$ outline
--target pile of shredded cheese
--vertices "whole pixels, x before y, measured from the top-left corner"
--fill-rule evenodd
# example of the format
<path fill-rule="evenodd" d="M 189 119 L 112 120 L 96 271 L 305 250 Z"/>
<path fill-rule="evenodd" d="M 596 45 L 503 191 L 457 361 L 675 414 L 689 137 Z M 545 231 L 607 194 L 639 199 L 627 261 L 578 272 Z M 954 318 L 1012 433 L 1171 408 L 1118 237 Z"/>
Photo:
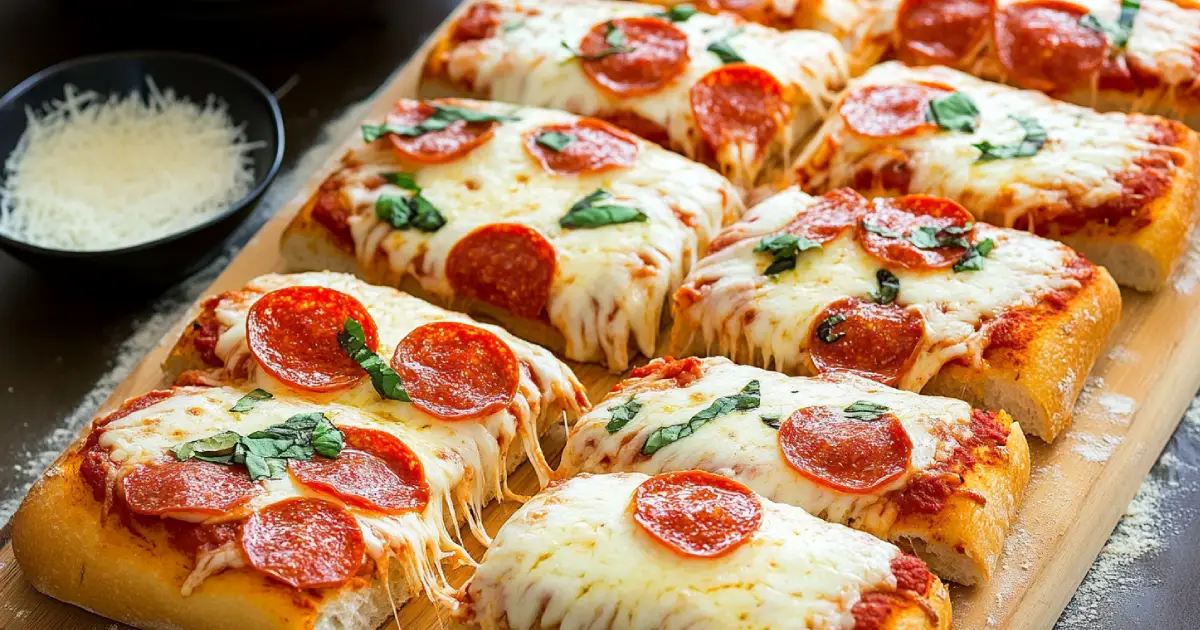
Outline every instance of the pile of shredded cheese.
<path fill-rule="evenodd" d="M 224 103 L 211 94 L 201 106 L 177 95 L 169 88 L 163 91 L 147 76 L 148 93 L 104 96 L 67 85 L 62 100 L 51 101 L 40 111 L 27 110 L 28 125 L 16 149 L 4 163 L 5 181 L 0 187 L 0 232 L 14 239 L 49 248 L 88 251 L 113 249 L 150 241 L 205 222 L 245 196 L 253 187 L 254 173 L 249 152 L 265 145 L 261 142 L 248 142 L 243 128 L 232 121 Z"/>

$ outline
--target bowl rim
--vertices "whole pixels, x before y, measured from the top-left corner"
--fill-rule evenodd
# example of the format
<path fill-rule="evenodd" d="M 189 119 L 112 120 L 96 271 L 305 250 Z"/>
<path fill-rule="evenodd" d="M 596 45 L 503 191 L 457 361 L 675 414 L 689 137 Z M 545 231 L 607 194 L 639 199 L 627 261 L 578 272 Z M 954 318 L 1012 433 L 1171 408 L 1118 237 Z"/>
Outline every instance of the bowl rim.
<path fill-rule="evenodd" d="M 210 56 L 186 52 L 163 50 L 130 50 L 82 56 L 57 63 L 36 72 L 20 82 L 0 98 L 0 109 L 7 107 L 35 86 L 64 70 L 93 63 L 148 58 L 167 58 L 182 59 L 212 66 L 240 80 L 261 96 L 269 111 L 277 140 L 271 165 L 259 183 L 245 195 L 211 218 L 185 229 L 148 241 L 114 249 L 90 250 L 76 250 L 52 248 L 34 244 L 0 233 L 0 242 L 29 253 L 67 258 L 85 258 L 101 256 L 129 254 L 147 250 L 178 240 L 217 224 L 244 209 L 260 197 L 276 176 L 281 167 L 285 149 L 285 132 L 282 114 L 274 94 L 257 79 L 242 69 Z"/>

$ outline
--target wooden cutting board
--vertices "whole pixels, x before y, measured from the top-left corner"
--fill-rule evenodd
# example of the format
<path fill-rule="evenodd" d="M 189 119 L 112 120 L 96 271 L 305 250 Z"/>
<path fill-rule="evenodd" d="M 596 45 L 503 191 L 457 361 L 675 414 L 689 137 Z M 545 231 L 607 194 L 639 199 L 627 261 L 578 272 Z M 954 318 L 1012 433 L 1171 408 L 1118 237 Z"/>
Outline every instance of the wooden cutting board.
<path fill-rule="evenodd" d="M 1030 630 L 1052 627 L 1163 447 L 1200 384 L 1200 313 L 1200 294 L 1168 288 L 1155 295 L 1124 292 L 1124 314 L 1110 344 L 1111 352 L 1098 361 L 1076 412 L 1072 431 L 1052 446 L 1031 438 L 1033 476 L 996 577 L 989 585 L 972 588 L 952 586 L 955 629 L 1004 628 Z M 83 629 L 117 627 L 107 620 L 39 594 L 24 579 L 7 542 L 0 551 L 0 628 Z M 279 237 L 293 214 L 319 184 L 325 172 L 358 137 L 351 137 L 311 176 L 293 200 L 254 237 L 206 293 L 235 289 L 257 274 L 285 270 L 278 248 Z M 162 376 L 159 366 L 186 320 L 180 321 L 117 389 L 101 409 L 111 409 L 124 399 L 160 385 Z M 397 98 L 417 95 L 421 63 L 429 47 L 429 41 L 370 104 L 368 118 L 379 119 Z M 446 613 L 423 599 L 415 599 L 400 610 L 399 626 L 407 630 L 435 630 L 444 627 Z M 595 366 L 571 364 L 595 403 L 619 379 Z M 516 502 L 489 506 L 485 521 L 492 533 L 518 508 Z M 527 464 L 512 477 L 512 488 L 519 493 L 535 493 L 538 482 Z M 1185 272 L 1200 275 L 1200 242 L 1194 240 Z M 450 574 L 456 584 L 467 577 L 468 568 Z M 561 439 L 546 448 L 551 454 L 561 449 Z M 476 557 L 482 552 L 477 544 L 467 544 Z"/>

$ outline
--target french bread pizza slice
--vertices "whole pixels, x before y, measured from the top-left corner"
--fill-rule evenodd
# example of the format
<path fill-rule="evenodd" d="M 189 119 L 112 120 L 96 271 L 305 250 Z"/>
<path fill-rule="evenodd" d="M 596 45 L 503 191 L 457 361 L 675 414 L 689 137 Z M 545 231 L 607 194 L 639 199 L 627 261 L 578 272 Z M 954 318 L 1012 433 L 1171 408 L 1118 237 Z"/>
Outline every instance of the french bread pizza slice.
<path fill-rule="evenodd" d="M 728 630 L 766 628 L 818 628 L 845 630 L 945 630 L 951 627 L 951 608 L 946 586 L 930 573 L 923 562 L 892 545 L 846 527 L 821 521 L 793 506 L 776 503 L 729 478 L 695 469 L 651 476 L 635 473 L 579 476 L 553 484 L 522 507 L 501 529 L 475 574 L 460 591 L 455 620 L 472 630 L 508 630 L 609 628 L 613 630 Z"/>
<path fill-rule="evenodd" d="M 399 287 L 441 305 L 488 314 L 519 335 L 579 361 L 601 363 L 616 371 L 624 370 L 637 351 L 652 357 L 668 299 L 715 233 L 744 210 L 736 189 L 717 173 L 600 120 L 554 111 L 464 100 L 400 101 L 386 118 L 363 126 L 363 143 L 348 153 L 287 227 L 281 245 L 291 271 L 352 270 L 373 283 Z"/>
<path fill-rule="evenodd" d="M 782 178 L 805 137 L 820 123 L 832 99 L 847 77 L 845 54 L 835 37 L 814 31 L 779 31 L 749 22 L 733 14 L 712 15 L 693 11 L 668 10 L 655 5 L 597 0 L 474 0 L 438 41 L 425 64 L 422 91 L 455 93 L 534 106 L 556 108 L 609 120 L 637 134 L 717 168 L 742 190 L 773 185 Z"/>
<path fill-rule="evenodd" d="M 98 418 L 31 490 L 13 521 L 13 549 L 26 577 L 42 593 L 141 628 L 375 628 L 403 602 L 419 594 L 452 604 L 441 562 L 474 564 L 462 546 L 462 524 L 484 544 L 491 541 L 482 525 L 482 509 L 491 499 L 520 498 L 508 489 L 508 475 L 527 458 L 545 483 L 551 475 L 537 439 L 546 429 L 587 409 L 587 398 L 568 368 L 546 351 L 457 313 L 444 311 L 392 289 L 371 287 L 347 275 L 322 273 L 257 278 L 242 289 L 208 299 L 170 359 L 180 384 L 129 399 L 118 410 Z"/>
<path fill-rule="evenodd" d="M 979 220 L 1005 227 L 1015 227 L 1063 241 L 1110 271 L 1120 285 L 1146 291 L 1162 287 L 1184 251 L 1195 216 L 1197 134 L 1179 122 L 1141 114 L 1103 113 L 1051 99 L 1044 94 L 984 81 L 945 67 L 909 68 L 891 61 L 872 68 L 841 95 L 831 115 L 795 164 L 796 182 L 807 192 L 818 194 L 849 186 L 869 196 L 912 194 L 942 195 L 962 204 Z"/>
<path fill-rule="evenodd" d="M 728 476 L 772 501 L 799 507 L 812 515 L 868 533 L 914 552 L 941 578 L 964 584 L 987 583 L 997 564 L 1029 476 L 1029 450 L 1019 425 L 1006 413 L 973 409 L 966 402 L 896 390 L 843 371 L 814 378 L 788 376 L 719 358 L 657 359 L 636 370 L 570 430 L 560 474 L 627 472 L 651 474 L 698 469 Z"/>
<path fill-rule="evenodd" d="M 977 223 L 963 207 L 945 198 L 915 195 L 870 200 L 845 188 L 814 198 L 793 187 L 763 201 L 718 236 L 707 256 L 698 263 L 674 298 L 672 348 L 676 355 L 713 354 L 799 376 L 844 369 L 900 389 L 957 397 L 981 408 L 1009 410 L 1028 431 L 1050 442 L 1069 426 L 1075 402 L 1121 313 L 1121 295 L 1109 274 L 1063 244 L 1027 232 Z"/>

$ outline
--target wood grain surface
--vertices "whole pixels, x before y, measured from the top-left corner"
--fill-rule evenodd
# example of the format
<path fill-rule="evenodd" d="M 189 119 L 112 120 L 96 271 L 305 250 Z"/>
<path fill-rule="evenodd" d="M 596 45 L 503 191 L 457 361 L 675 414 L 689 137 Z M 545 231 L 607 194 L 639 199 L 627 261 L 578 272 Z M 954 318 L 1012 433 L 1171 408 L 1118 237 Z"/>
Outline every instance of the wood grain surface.
<path fill-rule="evenodd" d="M 1168 439 L 1200 382 L 1200 317 L 1200 293 L 1186 294 L 1168 289 L 1152 296 L 1125 291 L 1123 317 L 1109 344 L 1132 350 L 1115 359 L 1104 355 L 1095 366 L 1091 379 L 1103 379 L 1105 393 L 1129 396 L 1136 404 L 1131 414 L 1115 413 L 1087 391 L 1077 407 L 1072 431 L 1051 446 L 1031 438 L 1033 476 L 996 576 L 990 584 L 973 588 L 952 586 L 955 629 L 1003 628 L 1033 630 L 1052 627 Z M 0 628 L 95 629 L 114 627 L 112 622 L 38 594 L 23 577 L 8 545 L 0 550 Z M 209 289 L 210 293 L 236 288 L 257 274 L 286 270 L 278 250 L 279 237 L 293 213 L 322 181 L 325 169 L 312 173 L 292 203 L 265 225 Z M 179 322 L 114 392 L 101 410 L 111 409 L 124 399 L 161 384 L 160 362 L 189 317 Z M 379 118 L 397 98 L 416 95 L 421 64 L 428 42 L 379 94 L 368 117 Z M 386 627 L 410 630 L 436 630 L 445 626 L 446 613 L 419 597 L 401 609 L 399 619 Z M 571 364 L 596 403 L 618 378 L 595 366 Z M 486 511 L 486 524 L 493 533 L 519 507 L 516 503 L 492 504 Z M 538 485 L 530 467 L 524 464 L 510 481 L 516 493 L 534 493 Z M 1081 447 L 1091 443 L 1113 447 L 1105 459 Z M 329 156 L 326 167 L 358 139 L 353 136 Z M 561 439 L 551 439 L 546 452 L 558 453 Z M 456 583 L 466 578 L 467 568 L 450 573 Z M 477 557 L 482 551 L 472 539 L 467 546 Z"/>

